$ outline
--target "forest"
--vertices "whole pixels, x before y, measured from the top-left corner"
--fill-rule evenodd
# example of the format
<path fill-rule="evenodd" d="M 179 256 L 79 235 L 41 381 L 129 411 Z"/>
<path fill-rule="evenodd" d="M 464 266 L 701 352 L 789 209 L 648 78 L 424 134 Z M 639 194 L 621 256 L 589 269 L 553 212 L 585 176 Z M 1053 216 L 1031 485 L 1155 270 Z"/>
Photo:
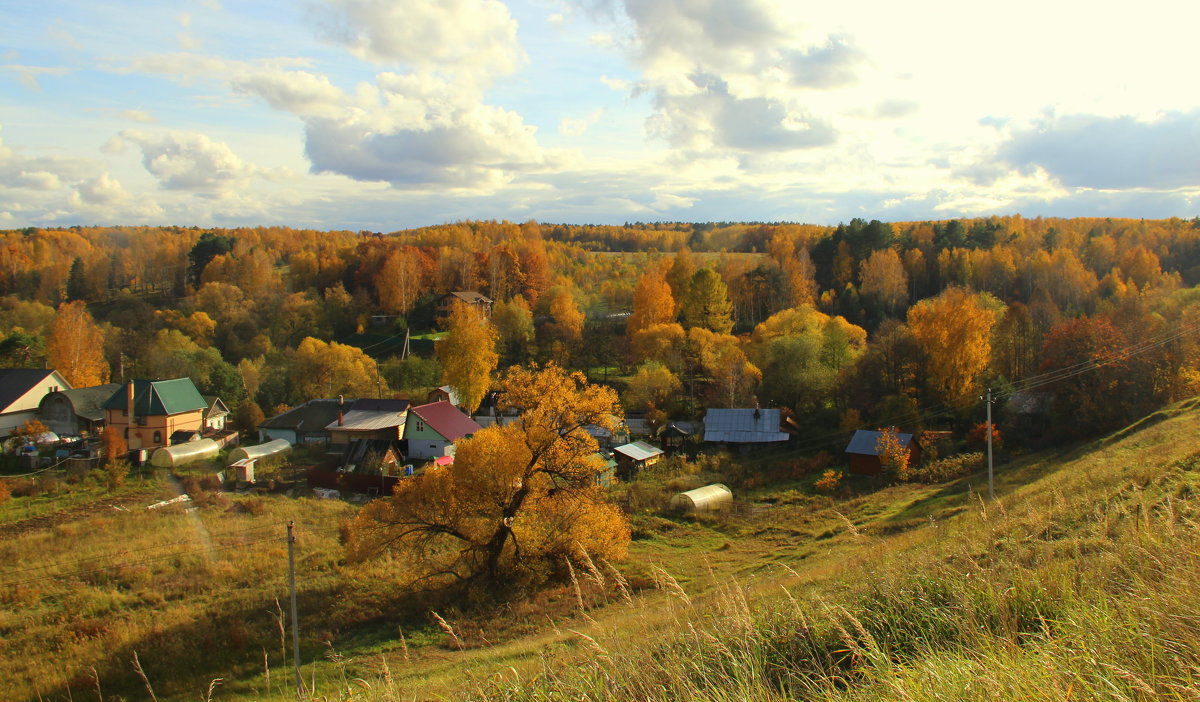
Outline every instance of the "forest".
<path fill-rule="evenodd" d="M 835 227 L 781 223 L 631 223 L 613 227 L 470 221 L 387 233 L 299 230 L 286 228 L 80 227 L 0 231 L 0 367 L 56 367 L 76 388 L 127 378 L 191 377 L 203 393 L 220 395 L 245 430 L 268 416 L 315 397 L 415 396 L 471 370 L 472 358 L 450 353 L 433 301 L 449 291 L 477 291 L 492 299 L 493 368 L 549 360 L 616 389 L 627 412 L 642 413 L 653 422 L 702 416 L 706 407 L 783 407 L 802 435 L 863 426 L 970 429 L 982 419 L 981 393 L 992 388 L 1009 446 L 1107 431 L 1155 407 L 1199 391 L 1200 220 L 1036 219 L 1009 216 L 929 222 L 852 221 Z"/>

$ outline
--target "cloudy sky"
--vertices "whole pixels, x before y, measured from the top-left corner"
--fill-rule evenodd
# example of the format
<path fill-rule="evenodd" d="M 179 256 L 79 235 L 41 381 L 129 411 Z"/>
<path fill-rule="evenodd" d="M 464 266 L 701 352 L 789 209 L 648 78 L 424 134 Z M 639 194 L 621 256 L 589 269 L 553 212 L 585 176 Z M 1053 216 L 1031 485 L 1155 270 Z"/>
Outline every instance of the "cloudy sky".
<path fill-rule="evenodd" d="M 1111 4 L 1065 0 L 1014 0 L 1000 5 L 944 0 L 814 2 L 751 0 L 113 0 L 46 0 L 0 4 L 0 228 L 92 224 L 270 225 L 384 231 L 469 218 L 573 222 L 755 220 L 833 223 L 859 217 L 893 220 L 1002 214 L 1158 217 L 1200 215 L 1200 93 L 1193 90 L 1200 5 L 1172 0 Z"/>

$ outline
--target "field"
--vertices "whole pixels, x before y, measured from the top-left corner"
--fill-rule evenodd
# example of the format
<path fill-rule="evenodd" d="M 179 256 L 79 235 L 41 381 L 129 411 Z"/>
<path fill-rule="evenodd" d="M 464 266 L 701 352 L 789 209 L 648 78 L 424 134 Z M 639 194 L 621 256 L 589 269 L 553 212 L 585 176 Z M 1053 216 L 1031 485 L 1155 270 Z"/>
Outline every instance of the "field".
<path fill-rule="evenodd" d="M 295 699 L 280 620 L 287 612 L 285 523 L 294 519 L 305 683 L 329 699 L 970 699 L 1195 699 L 1200 666 L 1200 620 L 1193 585 L 1199 575 L 1200 420 L 1195 402 L 1165 409 L 1106 439 L 1012 461 L 997 473 L 998 502 L 987 503 L 981 475 L 939 485 L 902 485 L 830 499 L 809 494 L 800 483 L 760 487 L 745 495 L 737 512 L 717 517 L 678 517 L 660 512 L 651 498 L 634 510 L 634 544 L 624 564 L 578 564 L 565 585 L 501 605 L 424 601 L 391 585 L 386 562 L 353 571 L 340 566 L 339 525 L 356 508 L 348 503 L 282 495 L 227 495 L 196 490 L 195 508 L 144 509 L 184 488 L 163 475 L 133 481 L 113 496 L 87 483 L 53 486 L 36 497 L 15 497 L 0 506 L 0 651 L 4 699 L 147 698 L 149 685 L 158 699 Z"/>

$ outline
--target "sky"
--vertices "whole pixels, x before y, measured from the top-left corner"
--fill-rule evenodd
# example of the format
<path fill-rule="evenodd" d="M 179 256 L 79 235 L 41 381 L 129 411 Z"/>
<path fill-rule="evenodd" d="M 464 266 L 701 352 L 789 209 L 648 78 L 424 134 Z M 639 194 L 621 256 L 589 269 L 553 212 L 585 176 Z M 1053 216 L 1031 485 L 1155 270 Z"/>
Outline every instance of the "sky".
<path fill-rule="evenodd" d="M 292 226 L 305 228 L 386 231 L 470 219 L 608 224 L 660 221 L 784 221 L 833 224 L 857 217 L 895 221 L 1014 214 L 1033 216 L 1193 217 L 1200 213 L 1200 93 L 1193 89 L 1200 4 L 1161 0 L 1126 3 L 1020 0 L 999 4 L 943 0 L 810 2 L 753 0 L 197 0 L 47 0 L 0 5 L 0 228 L 102 225 Z"/>

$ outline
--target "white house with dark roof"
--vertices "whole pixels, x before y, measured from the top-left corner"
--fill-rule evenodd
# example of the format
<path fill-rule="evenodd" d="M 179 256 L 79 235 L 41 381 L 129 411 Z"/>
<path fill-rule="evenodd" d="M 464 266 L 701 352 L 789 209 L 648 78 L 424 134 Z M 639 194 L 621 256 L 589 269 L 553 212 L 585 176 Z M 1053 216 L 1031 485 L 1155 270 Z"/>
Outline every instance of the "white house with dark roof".
<path fill-rule="evenodd" d="M 37 419 L 41 402 L 50 393 L 71 389 L 71 385 L 56 370 L 40 369 L 0 369 L 0 437 L 8 437 L 16 429 L 32 419 Z"/>

